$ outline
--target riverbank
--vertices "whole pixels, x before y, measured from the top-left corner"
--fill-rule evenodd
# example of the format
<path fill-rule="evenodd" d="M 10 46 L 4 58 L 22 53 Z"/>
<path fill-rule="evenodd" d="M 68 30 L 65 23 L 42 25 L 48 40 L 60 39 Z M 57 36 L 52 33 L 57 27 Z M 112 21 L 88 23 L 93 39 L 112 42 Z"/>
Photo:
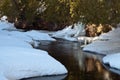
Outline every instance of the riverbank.
<path fill-rule="evenodd" d="M 66 70 L 65 66 L 55 59 L 49 55 L 47 51 L 32 48 L 38 46 L 39 42 L 39 40 L 43 40 L 56 41 L 56 40 L 52 38 L 46 33 L 44 33 L 37 31 L 34 30 L 28 31 L 19 30 L 15 28 L 13 23 L 9 23 L 8 21 L 4 20 L 0 20 L 0 65 L 0 80 L 18 80 L 24 78 L 34 77 L 39 76 L 58 75 L 65 74 L 67 73 L 67 68 Z"/>
<path fill-rule="evenodd" d="M 66 66 L 67 70 L 68 70 L 68 74 L 67 75 L 64 79 L 65 80 L 83 80 L 81 79 L 90 80 L 100 80 L 98 79 L 103 80 L 115 80 L 120 79 L 119 75 L 113 73 L 108 70 L 106 70 L 106 69 L 101 62 L 102 62 L 102 58 L 105 56 L 101 55 L 92 53 L 89 53 L 83 52 L 80 46 L 80 42 L 74 42 L 58 39 L 60 40 L 58 40 L 54 42 L 44 41 L 42 41 L 40 42 L 44 44 L 40 44 L 38 48 L 44 50 L 48 51 L 50 55 L 59 61 Z M 29 80 L 34 80 L 41 79 L 41 77 L 36 78 L 31 79 Z M 56 77 L 54 76 L 53 76 L 53 80 L 58 80 L 54 78 Z M 46 80 L 48 79 L 44 77 L 44 80 Z M 50 80 L 52 80 L 51 78 Z"/>
<path fill-rule="evenodd" d="M 120 72 L 119 70 L 120 68 L 119 64 L 120 66 L 120 62 L 118 62 L 120 59 L 120 54 L 119 56 L 120 52 L 120 34 L 119 36 L 120 32 L 120 28 L 119 27 L 117 28 L 116 29 L 111 31 L 107 33 L 105 33 L 101 35 L 100 35 L 98 40 L 93 42 L 92 43 L 87 45 L 87 46 L 83 48 L 83 51 L 87 51 L 94 52 L 98 54 L 106 55 L 103 59 L 103 63 L 106 64 L 110 65 L 108 66 L 114 68 L 118 71 Z"/>

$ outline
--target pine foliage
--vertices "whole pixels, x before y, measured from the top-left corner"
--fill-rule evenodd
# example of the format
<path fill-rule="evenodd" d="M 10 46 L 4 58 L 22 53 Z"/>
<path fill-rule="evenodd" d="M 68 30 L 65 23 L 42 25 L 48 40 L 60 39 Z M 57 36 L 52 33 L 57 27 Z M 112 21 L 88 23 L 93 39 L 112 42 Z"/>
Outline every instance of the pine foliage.
<path fill-rule="evenodd" d="M 98 24 L 110 24 L 110 25 L 119 23 L 120 21 L 120 0 L 0 0 L 0 16 L 5 15 L 7 15 L 9 19 L 14 21 L 17 20 L 17 21 L 26 23 L 26 25 L 33 26 L 31 27 L 37 26 L 41 28 L 42 28 L 41 26 L 45 27 L 43 28 L 45 29 L 49 28 L 56 29 L 56 28 L 58 29 L 63 28 L 68 25 L 73 25 L 74 23 L 81 22 L 85 24 L 91 23 Z"/>

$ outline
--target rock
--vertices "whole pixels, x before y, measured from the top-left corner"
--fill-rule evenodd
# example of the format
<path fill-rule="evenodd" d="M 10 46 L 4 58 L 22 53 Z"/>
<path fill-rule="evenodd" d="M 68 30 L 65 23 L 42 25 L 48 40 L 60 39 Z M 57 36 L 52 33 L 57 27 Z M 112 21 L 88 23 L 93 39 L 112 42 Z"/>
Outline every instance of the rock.
<path fill-rule="evenodd" d="M 108 31 L 112 30 L 112 26 L 108 24 L 103 24 L 105 25 L 99 24 L 98 26 L 94 24 L 89 24 L 87 25 L 86 25 L 85 29 L 87 38 L 88 37 L 93 37 L 101 35 L 99 34 L 110 32 Z"/>
<path fill-rule="evenodd" d="M 94 24 L 89 24 L 85 26 L 86 35 L 85 33 L 85 35 L 89 37 L 95 37 L 96 35 L 96 25 Z"/>

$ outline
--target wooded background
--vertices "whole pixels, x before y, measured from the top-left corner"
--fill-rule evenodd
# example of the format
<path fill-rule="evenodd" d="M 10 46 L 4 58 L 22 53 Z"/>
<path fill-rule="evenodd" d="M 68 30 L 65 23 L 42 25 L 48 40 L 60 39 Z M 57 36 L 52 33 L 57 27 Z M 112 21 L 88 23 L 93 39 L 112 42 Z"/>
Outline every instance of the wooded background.
<path fill-rule="evenodd" d="M 57 30 L 62 29 L 67 26 L 70 25 L 72 25 L 78 22 L 82 22 L 84 24 L 94 24 L 98 25 L 103 24 L 101 25 L 108 24 L 114 26 L 120 22 L 120 0 L 0 0 L 0 16 L 6 15 L 7 17 L 8 15 L 8 20 L 11 22 L 15 22 L 15 26 L 18 28 L 27 29 L 40 29 L 53 30 Z"/>

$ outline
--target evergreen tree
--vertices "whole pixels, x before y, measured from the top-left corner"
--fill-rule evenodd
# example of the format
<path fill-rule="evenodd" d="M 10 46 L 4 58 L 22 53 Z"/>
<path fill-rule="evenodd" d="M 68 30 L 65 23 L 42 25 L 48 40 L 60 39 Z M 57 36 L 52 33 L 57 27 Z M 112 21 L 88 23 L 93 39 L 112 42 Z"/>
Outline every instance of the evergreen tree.
<path fill-rule="evenodd" d="M 43 14 L 43 17 L 45 21 L 52 23 L 54 23 L 54 28 L 64 27 L 68 24 L 70 19 L 69 20 L 70 16 L 69 11 L 69 6 L 68 6 L 66 1 L 58 0 L 51 0 L 53 1 L 49 0 L 45 0 L 46 5 L 46 9 Z"/>
<path fill-rule="evenodd" d="M 1 15 L 5 15 L 9 17 L 7 18 L 10 18 L 10 21 L 12 19 L 15 23 L 15 25 L 19 28 L 26 28 L 30 26 L 32 26 L 33 22 L 34 22 L 34 18 L 38 15 L 39 15 L 40 11 L 39 13 L 39 8 L 40 8 L 42 4 L 41 5 L 42 0 L 38 1 L 39 0 L 4 0 L 2 1 L 1 2 L 0 8 L 1 12 Z"/>
<path fill-rule="evenodd" d="M 103 24 L 111 24 L 115 23 L 116 24 L 120 22 L 120 18 L 119 20 L 120 14 L 120 0 L 80 0 L 79 8 L 81 19 L 82 20 L 84 21 L 81 21 L 87 24 L 88 23 Z"/>
<path fill-rule="evenodd" d="M 119 23 L 120 21 L 119 16 L 120 18 L 120 0 L 0 0 L 0 16 L 4 15 L 8 16 L 9 19 L 13 21 L 16 21 L 16 26 L 20 26 L 18 27 L 23 28 L 27 27 L 32 28 L 32 26 L 34 30 L 35 26 L 37 26 L 41 28 L 44 27 L 43 29 L 48 29 L 46 28 L 53 30 L 60 29 L 65 27 L 68 25 L 73 25 L 74 23 L 81 22 L 85 24 L 91 23 L 98 24 L 110 24 L 110 25 Z M 38 29 L 37 27 L 36 29 Z"/>

